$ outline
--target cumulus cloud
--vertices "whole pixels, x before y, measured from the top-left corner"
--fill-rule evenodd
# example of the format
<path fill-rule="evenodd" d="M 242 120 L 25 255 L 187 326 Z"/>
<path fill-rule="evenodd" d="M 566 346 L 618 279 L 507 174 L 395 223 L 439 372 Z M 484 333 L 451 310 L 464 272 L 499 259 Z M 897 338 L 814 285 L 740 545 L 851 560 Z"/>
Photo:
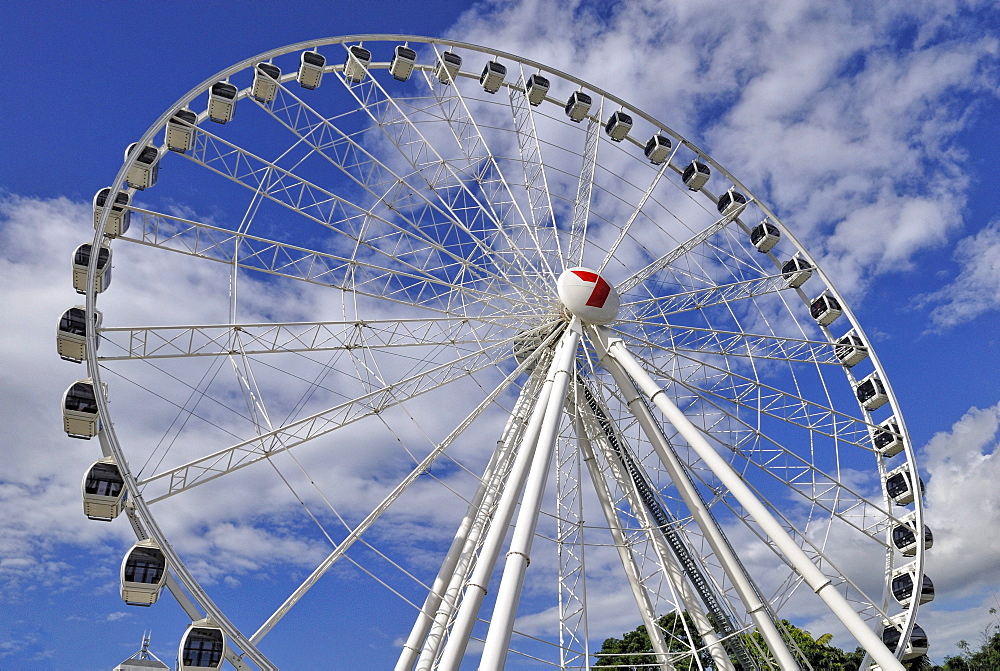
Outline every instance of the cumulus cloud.
<path fill-rule="evenodd" d="M 628 100 L 701 146 L 766 202 L 818 260 L 839 290 L 860 302 L 876 276 L 911 271 L 918 252 L 947 246 L 966 227 L 978 224 L 962 220 L 970 179 L 958 135 L 975 115 L 977 96 L 996 96 L 997 37 L 974 26 L 968 9 L 986 4 L 928 3 L 835 4 L 814 2 L 743 3 L 705 2 L 636 2 L 613 4 L 527 0 L 520 2 L 482 2 L 464 15 L 449 34 L 457 39 L 495 46 L 571 73 Z M 942 642 L 934 642 L 937 659 L 955 626 L 944 626 L 940 612 L 965 613 L 952 597 L 976 595 L 997 582 L 994 544 L 982 542 L 998 524 L 990 512 L 972 516 L 963 502 L 969 491 L 995 491 L 993 410 L 974 411 L 929 444 L 922 467 L 928 474 L 928 520 L 937 535 L 953 537 L 954 548 L 943 537 L 928 555 L 929 571 L 939 588 L 937 600 L 920 620 L 928 631 L 943 625 Z M 999 308 L 1000 236 L 997 222 L 957 243 L 958 276 L 944 287 L 919 298 L 920 307 L 932 306 L 931 322 L 942 330 Z"/>
<path fill-rule="evenodd" d="M 936 434 L 923 449 L 923 463 L 931 476 L 927 484 L 927 520 L 935 534 L 935 546 L 928 553 L 928 571 L 941 593 L 957 599 L 984 592 L 986 587 L 1000 585 L 1000 564 L 995 560 L 1000 554 L 1000 539 L 995 532 L 1000 526 L 1000 491 L 995 484 L 1000 480 L 1000 404 L 983 409 L 972 408 L 947 431 Z"/>
<path fill-rule="evenodd" d="M 1000 220 L 996 220 L 973 235 L 960 240 L 955 248 L 954 259 L 959 268 L 957 277 L 939 290 L 917 297 L 914 302 L 922 307 L 933 306 L 929 313 L 934 329 L 941 330 L 970 321 L 985 313 L 1000 309 Z"/>
<path fill-rule="evenodd" d="M 122 553 L 135 539 L 124 518 L 107 525 L 83 517 L 80 491 L 82 474 L 101 453 L 96 441 L 71 441 L 63 431 L 58 399 L 69 384 L 87 375 L 85 366 L 59 360 L 55 353 L 55 326 L 64 309 L 83 302 L 70 285 L 70 258 L 75 247 L 93 236 L 90 204 L 61 199 L 41 200 L 8 196 L 0 204 L 0 288 L 5 294 L 5 326 L 0 335 L 5 364 L 0 381 L 7 462 L 17 467 L 5 470 L 0 486 L 0 601 L 22 604 L 45 585 L 50 593 L 114 594 Z M 376 506 L 405 473 L 477 403 L 485 392 L 469 379 L 458 384 L 449 402 L 417 399 L 345 428 L 298 451 L 294 461 L 287 454 L 168 500 L 155 509 L 157 520 L 194 574 L 218 594 L 253 585 L 281 583 L 270 607 L 275 608 L 351 528 Z M 104 370 L 115 424 L 133 468 L 151 473 L 165 453 L 164 467 L 238 441 L 235 435 L 248 435 L 247 418 L 217 411 L 220 403 L 238 409 L 242 401 L 232 383 L 212 385 L 187 427 L 184 440 L 172 447 L 169 426 L 197 383 L 207 364 L 193 370 L 183 361 L 164 375 L 165 363 L 127 367 L 110 363 Z M 166 313 L 177 323 L 217 323 L 228 318 L 227 269 L 221 264 L 191 263 L 189 259 L 118 242 L 115 246 L 115 284 L 98 299 L 107 325 L 163 324 Z M 453 462 L 443 461 L 431 469 L 438 483 L 425 476 L 365 539 L 389 555 L 432 575 L 466 505 L 456 493 L 469 495 L 471 477 Z M 413 372 L 412 351 L 373 360 L 336 363 L 346 374 L 324 379 L 309 406 L 284 401 L 300 399 L 329 360 L 288 355 L 276 364 L 258 361 L 257 378 L 276 422 L 345 400 L 346 388 L 375 388 Z M 240 315 L 245 321 L 291 320 L 344 313 L 331 293 L 277 282 L 261 288 L 247 279 Z M 453 451 L 453 458 L 479 472 L 489 455 L 482 442 L 467 436 Z M 504 418 L 488 417 L 483 426 L 493 445 Z M 418 586 L 411 577 L 395 573 L 395 587 L 411 592 Z M 350 555 L 377 561 L 369 547 L 359 543 Z M 302 511 L 306 505 L 328 532 L 331 542 Z M 358 578 L 353 567 L 336 578 L 350 583 Z M 420 356 L 455 356 L 437 350 Z M 106 340 L 100 353 L 115 351 Z M 108 622 L 123 618 L 114 610 Z"/>
<path fill-rule="evenodd" d="M 955 137 L 969 119 L 970 96 L 994 93 L 998 40 L 971 28 L 966 17 L 951 3 L 923 4 L 883 3 L 877 8 L 817 2 L 741 3 L 709 2 L 634 2 L 599 6 L 595 3 L 529 0 L 516 3 L 483 2 L 461 18 L 450 33 L 457 38 L 496 46 L 564 70 L 622 96 L 704 148 L 765 201 L 820 260 L 841 291 L 861 296 L 873 276 L 908 268 L 916 251 L 942 245 L 963 226 L 961 215 L 969 182 Z"/>
<path fill-rule="evenodd" d="M 64 199 L 38 200 L 6 196 L 0 203 L 0 288 L 5 298 L 5 326 L 0 333 L 0 347 L 5 362 L 0 377 L 0 395 L 6 427 L 4 446 L 6 462 L 17 467 L 5 469 L 0 485 L 0 544 L 0 591 L 5 599 L 18 598 L 22 590 L 43 581 L 66 589 L 73 579 L 59 550 L 62 544 L 93 543 L 102 537 L 127 538 L 126 529 L 86 523 L 80 499 L 80 483 L 85 469 L 100 455 L 96 446 L 68 439 L 62 431 L 59 401 L 66 387 L 86 374 L 82 367 L 59 360 L 55 352 L 55 328 L 62 311 L 81 301 L 71 287 L 70 259 L 76 246 L 88 240 L 92 232 L 90 207 Z"/>
<path fill-rule="evenodd" d="M 962 108 L 970 96 L 988 89 L 998 41 L 978 34 L 967 40 L 951 3 L 887 3 L 874 9 L 787 0 L 770 5 L 650 0 L 615 4 L 529 0 L 481 3 L 461 17 L 451 33 L 460 39 L 497 46 L 578 75 L 626 98 L 702 146 L 771 205 L 821 262 L 841 289 L 862 297 L 870 277 L 909 267 L 916 252 L 946 243 L 960 228 L 968 181 L 955 138 L 968 119 Z M 33 580 L 71 588 L 56 548 L 62 544 L 94 549 L 112 591 L 121 546 L 132 541 L 126 524 L 94 525 L 81 516 L 79 478 L 97 454 L 95 445 L 68 441 L 59 428 L 58 397 L 84 370 L 57 360 L 52 350 L 55 321 L 64 309 L 82 300 L 69 287 L 69 255 L 92 234 L 88 203 L 7 197 L 0 204 L 0 278 L 9 324 L 0 334 L 5 360 L 0 395 L 9 426 L 9 458 L 20 466 L 0 483 L 0 514 L 0 599 Z M 471 382 L 452 393 L 448 403 L 416 401 L 380 427 L 377 420 L 338 432 L 299 456 L 310 474 L 299 476 L 289 460 L 274 460 L 293 484 L 285 487 L 265 465 L 227 477 L 228 486 L 198 488 L 170 500 L 161 507 L 166 532 L 191 558 L 191 568 L 216 589 L 246 589 L 288 572 L 296 579 L 329 551 L 329 542 L 309 523 L 290 523 L 288 512 L 306 504 L 322 511 L 328 497 L 351 525 L 377 504 L 411 462 L 397 459 L 400 444 L 425 450 L 455 425 L 482 389 Z M 958 509 L 958 494 L 996 482 L 995 444 L 1000 407 L 973 411 L 927 447 L 929 522 L 939 538 L 928 567 L 938 586 L 968 598 L 998 578 L 988 559 L 998 548 L 982 541 L 1000 520 Z M 112 323 L 159 324 L 166 305 L 180 323 L 220 322 L 229 313 L 226 293 L 205 291 L 204 286 L 225 287 L 226 271 L 139 249 L 116 246 L 116 257 L 140 293 L 110 292 L 100 300 Z M 430 576 L 463 507 L 459 499 L 436 484 L 420 484 L 374 539 Z M 946 287 L 923 297 L 937 326 L 947 328 L 996 307 L 1000 222 L 959 243 L 960 275 Z M 121 421 L 133 448 L 149 449 L 151 464 L 164 454 L 149 436 L 178 410 L 154 396 L 165 377 L 149 370 L 130 373 L 132 387 L 115 379 L 111 403 L 149 409 Z M 241 317 L 263 321 L 344 314 L 338 297 L 274 280 L 263 292 L 249 283 Z M 634 626 L 630 601 L 610 575 L 618 572 L 617 557 L 606 548 L 590 587 L 606 618 L 593 629 L 609 636 Z M 206 445 L 230 444 L 241 417 L 215 413 L 207 400 L 170 456 L 178 464 Z M 257 371 L 271 407 L 291 414 L 292 376 L 306 387 L 311 363 Z M 477 473 L 501 428 L 493 416 L 455 455 Z M 642 189 L 632 193 L 595 193 L 595 210 L 612 220 Z M 518 624 L 528 632 L 548 634 L 555 630 L 552 610 L 528 610 Z M 540 554 L 527 587 L 540 593 L 556 568 Z M 434 474 L 467 496 L 471 478 L 452 478 L 460 469 L 448 464 Z M 571 198 L 577 164 L 568 160 L 554 180 Z M 360 357 L 355 379 L 373 384 L 399 371 L 366 369 Z M 212 395 L 238 408 L 238 389 L 233 384 L 213 386 Z M 196 382 L 184 376 L 168 394 L 174 402 Z M 324 400 L 342 393 L 335 379 L 323 381 Z M 320 516 L 340 538 L 344 525 L 324 511 Z M 181 279 L 168 284 L 160 278 L 168 265 Z M 970 287 L 994 288 L 986 301 L 971 292 Z M 196 211 L 176 206 L 174 211 L 196 219 Z M 311 478 L 334 485 L 313 489 Z"/>

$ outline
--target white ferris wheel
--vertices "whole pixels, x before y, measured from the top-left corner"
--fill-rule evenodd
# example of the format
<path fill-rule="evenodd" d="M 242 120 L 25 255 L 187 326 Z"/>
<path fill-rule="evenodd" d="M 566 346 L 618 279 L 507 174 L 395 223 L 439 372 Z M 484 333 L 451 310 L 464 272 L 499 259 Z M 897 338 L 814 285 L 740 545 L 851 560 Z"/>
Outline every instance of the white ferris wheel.
<path fill-rule="evenodd" d="M 88 368 L 62 399 L 65 431 L 76 438 L 98 437 L 102 453 L 83 479 L 85 514 L 108 521 L 125 512 L 139 540 L 121 562 L 121 593 L 127 604 L 150 605 L 166 587 L 192 620 L 179 645 L 179 668 L 290 668 L 276 639 L 293 639 L 304 621 L 330 631 L 396 626 L 395 669 L 593 666 L 607 618 L 625 607 L 649 631 L 658 668 L 797 668 L 804 663 L 780 621 L 805 614 L 839 620 L 883 670 L 927 651 L 915 612 L 934 595 L 923 564 L 932 536 L 924 524 L 917 464 L 896 399 L 868 338 L 829 278 L 784 223 L 727 170 L 675 131 L 609 92 L 536 62 L 471 44 L 410 36 L 368 35 L 294 44 L 242 61 L 200 83 L 157 119 L 128 151 L 116 179 L 94 197 L 95 237 L 74 254 L 74 286 L 87 302 L 66 311 L 57 329 L 59 354 Z M 257 597 L 234 598 L 256 573 L 270 586 Z M 687 611 L 663 632 L 661 615 Z"/>

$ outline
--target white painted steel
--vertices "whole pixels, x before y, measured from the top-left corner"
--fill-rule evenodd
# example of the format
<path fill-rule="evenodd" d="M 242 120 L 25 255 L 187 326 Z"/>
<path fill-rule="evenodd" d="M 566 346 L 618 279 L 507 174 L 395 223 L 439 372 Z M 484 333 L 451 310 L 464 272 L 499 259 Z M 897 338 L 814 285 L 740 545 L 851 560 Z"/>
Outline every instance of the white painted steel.
<path fill-rule="evenodd" d="M 544 413 L 539 412 L 485 455 L 514 464 L 502 496 L 506 468 L 484 458 L 470 475 L 451 551 L 442 552 L 437 578 L 422 576 L 406 555 L 390 558 L 372 544 L 375 529 L 393 517 L 393 504 L 433 478 L 433 459 L 453 453 L 513 403 L 503 385 L 521 387 L 524 406 L 564 401 L 519 380 L 511 345 L 525 332 L 552 336 L 529 341 L 538 361 L 547 362 L 568 318 L 556 298 L 557 273 L 570 266 L 596 267 L 623 299 L 614 334 L 652 363 L 656 377 L 669 383 L 674 403 L 693 407 L 701 429 L 735 438 L 732 457 L 758 490 L 768 481 L 771 513 L 792 495 L 808 510 L 809 550 L 825 567 L 837 566 L 837 548 L 827 544 L 833 529 L 849 529 L 867 550 L 883 558 L 887 581 L 898 561 L 888 537 L 896 516 L 911 516 L 918 539 L 913 567 L 915 584 L 923 578 L 924 521 L 919 496 L 901 512 L 870 500 L 831 473 L 858 466 L 840 453 L 868 454 L 879 478 L 902 463 L 919 473 L 894 394 L 874 352 L 845 368 L 832 349 L 843 323 L 869 343 L 843 300 L 791 232 L 730 173 L 685 138 L 625 101 L 568 74 L 510 54 L 454 41 L 373 34 L 304 42 L 254 56 L 204 80 L 156 120 L 134 147 L 154 146 L 167 130 L 163 174 L 139 193 L 124 182 L 139 175 L 133 150 L 108 190 L 132 198 L 126 209 L 95 208 L 93 247 L 134 245 L 116 253 L 115 286 L 101 280 L 95 254 L 76 282 L 87 293 L 86 324 L 94 324 L 101 290 L 133 296 L 146 290 L 124 252 L 175 256 L 178 264 L 225 268 L 219 287 L 229 311 L 206 325 L 189 325 L 190 295 L 158 305 L 157 327 L 127 324 L 128 316 L 106 312 L 103 328 L 87 329 L 85 360 L 97 392 L 102 453 L 126 465 L 127 512 L 137 537 L 155 539 L 172 566 L 166 585 L 192 621 L 208 616 L 226 632 L 229 662 L 239 667 L 275 668 L 257 646 L 305 592 L 322 591 L 324 573 L 358 541 L 391 568 L 361 568 L 420 612 L 397 668 L 433 667 L 446 642 L 441 669 L 461 663 L 528 467 Z M 290 494 L 329 542 L 326 557 L 251 638 L 240 632 L 187 570 L 190 548 L 174 548 L 152 515 L 168 517 L 184 496 L 234 497 L 233 483 L 293 464 L 312 482 L 298 457 L 379 423 L 394 412 L 431 437 L 430 448 L 389 431 L 410 463 L 354 522 L 332 536 L 292 484 Z M 623 538 L 622 519 L 644 528 L 657 563 L 671 575 L 636 599 L 644 622 L 671 608 L 698 612 L 645 514 L 629 515 L 629 496 L 610 461 L 586 467 L 606 484 L 597 487 L 607 540 L 589 529 L 579 551 L 579 570 L 586 584 L 587 560 Z M 785 616 L 797 582 L 790 576 L 746 609 L 697 530 L 684 528 L 697 559 L 719 581 L 720 595 L 744 629 L 770 607 Z M 337 377 L 339 398 L 286 416 L 273 371 L 292 357 L 311 362 L 314 379 Z M 601 392 L 609 415 L 641 450 L 665 449 L 664 436 L 646 420 L 645 434 L 629 426 L 629 411 L 585 347 L 568 367 Z M 325 312 L 309 322 L 242 320 L 261 286 L 287 297 L 323 289 Z M 491 655 L 545 656 L 559 644 L 511 630 L 519 590 L 505 587 L 496 632 L 512 644 L 491 644 Z M 711 167 L 712 177 L 747 195 L 747 206 L 719 220 L 712 191 L 688 192 L 678 175 L 694 158 Z M 119 438 L 157 415 L 137 395 L 180 410 L 154 450 Z M 886 386 L 877 406 L 843 407 L 830 369 L 849 385 L 875 374 Z M 240 89 L 216 125 L 198 108 L 188 122 L 169 124 L 178 112 L 204 105 L 209 87 L 225 80 Z M 869 624 L 893 615 L 887 589 L 880 600 L 867 596 L 855 575 L 836 577 Z M 199 364 L 208 380 L 224 358 L 231 359 L 236 402 L 184 377 Z M 307 91 L 296 84 L 299 56 L 305 50 L 324 52 L 323 87 Z M 810 324 L 806 301 L 823 290 L 846 307 L 835 324 Z M 880 456 L 870 449 L 871 431 L 884 420 L 884 403 L 898 420 L 900 443 Z M 449 415 L 440 434 L 420 405 L 448 410 L 455 401 L 481 402 L 481 421 Z M 482 90 L 478 73 L 489 59 L 506 64 L 509 101 Z M 659 495 L 683 517 L 685 506 L 668 471 L 643 456 Z M 780 243 L 763 255 L 752 246 L 743 216 L 775 223 Z M 396 47 L 406 42 L 419 54 L 405 88 L 387 72 Z M 634 130 L 619 144 L 599 131 L 605 107 L 630 115 Z M 283 65 L 272 94 L 253 100 L 253 71 L 260 61 Z M 811 263 L 809 286 L 788 288 L 778 269 L 791 254 Z M 663 163 L 651 167 L 635 137 L 667 136 L 673 147 Z M 588 95 L 594 112 L 585 124 L 567 120 L 563 102 L 572 90 Z M 562 666 L 585 657 L 600 642 L 571 637 L 552 657 Z M 801 445 L 831 440 L 837 454 L 833 464 L 796 449 L 783 430 L 803 433 Z M 515 549 L 551 542 L 526 511 Z M 731 507 L 734 494 L 722 491 L 707 511 L 754 526 Z M 202 397 L 243 418 L 213 425 L 199 407 Z M 593 600 L 590 588 L 565 596 L 585 609 L 561 614 L 585 622 Z M 446 50 L 462 54 L 462 66 L 435 77 L 436 59 Z M 371 49 L 372 62 L 345 72 L 351 44 Z M 110 407 L 104 386 L 113 374 L 112 387 L 137 390 Z M 572 421 L 557 428 L 559 445 L 576 445 Z M 623 564 L 624 581 L 646 590 L 636 566 Z M 617 547 L 620 560 L 649 562 L 636 547 Z M 901 616 L 906 640 L 918 606 L 916 598 Z M 229 437 L 203 441 L 187 422 Z M 548 81 L 545 90 L 524 91 L 527 75 Z M 697 457 L 682 465 L 703 479 L 707 470 Z M 207 191 L 176 191 L 177 175 Z M 510 575 L 527 575 L 519 555 L 513 554 Z M 194 434 L 198 451 L 172 448 Z M 541 493 L 540 475 L 532 472 L 531 492 Z M 779 522 L 801 537 L 787 514 Z M 807 490 L 808 481 L 830 489 Z"/>
<path fill-rule="evenodd" d="M 642 581 L 639 569 L 631 553 L 615 507 L 614 499 L 596 461 L 596 455 L 578 404 L 574 409 L 576 432 L 582 455 L 599 501 L 628 581 L 629 587 L 655 653 L 660 661 L 660 669 L 673 670 L 673 665 L 667 661 L 669 655 L 662 637 L 658 633 L 654 609 Z"/>
<path fill-rule="evenodd" d="M 693 424 L 670 400 L 659 386 L 628 352 L 620 340 L 609 339 L 598 331 L 597 337 L 607 342 L 606 351 L 628 374 L 671 423 L 739 501 L 792 563 L 795 569 L 813 590 L 822 598 L 833 613 L 883 669 L 903 671 L 902 665 L 848 603 L 832 584 L 831 579 L 821 572 L 759 500 L 727 462 L 712 448 Z M 772 652 L 779 652 L 785 647 L 769 642 Z M 782 664 L 783 668 L 797 668 L 793 659 Z"/>
<path fill-rule="evenodd" d="M 721 529 L 695 488 L 678 457 L 663 437 L 660 429 L 649 412 L 633 383 L 641 385 L 648 379 L 650 384 L 655 384 L 635 362 L 617 339 L 612 339 L 599 327 L 592 327 L 590 332 L 602 363 L 613 376 L 631 411 L 639 422 L 699 527 L 735 588 L 747 612 L 752 618 L 772 653 L 783 671 L 795 671 L 800 668 L 777 629 L 751 578 L 745 571 L 723 534 Z M 638 378 L 641 373 L 646 379 Z"/>
<path fill-rule="evenodd" d="M 517 446 L 524 432 L 534 397 L 544 382 L 541 375 L 542 368 L 536 363 L 536 372 L 529 383 L 522 391 L 497 444 L 497 450 L 494 455 L 496 464 L 492 461 L 457 533 L 453 545 L 442 566 L 397 664 L 397 671 L 409 670 L 415 661 L 420 669 L 430 669 L 438 658 L 451 621 L 457 608 L 458 600 L 483 535 L 492 518 L 492 511 L 505 487 Z"/>
<path fill-rule="evenodd" d="M 468 581 L 438 668 L 443 669 L 457 669 L 463 660 L 482 601 L 488 590 L 491 575 L 500 553 L 502 544 L 519 498 L 527 480 L 545 417 L 545 410 L 553 393 L 554 377 L 558 369 L 559 359 L 558 354 L 553 358 L 524 433 L 506 485 L 494 512 L 488 532 L 479 552 L 474 571 Z M 558 348 L 565 348 L 566 338 L 562 337 Z"/>
<path fill-rule="evenodd" d="M 544 412 L 537 443 L 526 482 L 492 617 L 480 664 L 480 669 L 500 669 L 504 668 L 525 572 L 528 566 L 543 496 L 554 452 L 557 433 L 562 420 L 566 393 L 572 375 L 571 370 L 581 335 L 581 323 L 574 319 L 562 337 L 547 382 L 551 382 L 552 386 Z"/>
<path fill-rule="evenodd" d="M 730 671 L 734 668 L 728 653 L 722 644 L 714 628 L 707 618 L 703 607 L 664 541 L 662 535 L 649 517 L 630 483 L 624 474 L 624 464 L 605 453 L 605 457 L 612 466 L 619 486 L 626 492 L 630 506 L 644 521 L 644 527 L 649 530 L 658 558 L 672 589 L 679 593 L 685 609 L 691 616 L 699 634 L 705 642 L 716 668 L 726 671 Z M 639 575 L 634 558 L 629 551 L 620 522 L 615 511 L 614 500 L 595 461 L 594 449 L 585 424 L 580 418 L 579 404 L 576 411 L 577 421 L 577 436 L 601 506 L 610 529 L 632 591 L 655 652 L 660 656 L 664 668 L 674 668 L 667 660 L 669 656 L 655 621 L 655 614 Z"/>

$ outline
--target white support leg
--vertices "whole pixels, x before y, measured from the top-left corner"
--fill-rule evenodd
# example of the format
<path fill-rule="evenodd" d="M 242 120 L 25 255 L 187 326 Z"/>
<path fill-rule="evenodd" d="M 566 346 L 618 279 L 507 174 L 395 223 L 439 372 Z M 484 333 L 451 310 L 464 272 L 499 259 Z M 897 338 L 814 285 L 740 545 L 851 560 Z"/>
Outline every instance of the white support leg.
<path fill-rule="evenodd" d="M 664 671 L 671 671 L 675 668 L 669 661 L 669 653 L 656 621 L 654 607 L 642 582 L 640 572 L 628 544 L 614 505 L 612 496 L 597 463 L 592 443 L 577 406 L 574 413 L 576 417 L 576 434 L 578 443 L 611 534 L 639 612 L 651 641 L 652 646 L 660 667 Z M 623 487 L 627 487 L 628 482 L 619 482 Z"/>
<path fill-rule="evenodd" d="M 733 671 L 733 664 L 716 631 L 709 620 L 697 595 L 667 544 L 663 531 L 658 528 L 643 503 L 631 478 L 626 475 L 628 469 L 623 461 L 609 446 L 605 451 L 605 457 L 609 463 L 621 488 L 625 493 L 630 506 L 642 525 L 647 529 L 665 576 L 677 595 L 678 594 L 696 629 L 706 645 L 714 662 L 714 667 L 719 671 Z M 600 495 L 607 487 L 601 488 L 595 481 L 595 487 Z M 610 442 L 611 436 L 602 436 L 603 442 Z M 582 391 L 584 383 L 579 381 L 578 386 Z M 593 450 L 588 439 L 587 448 Z M 578 436 L 587 437 L 578 431 Z M 654 635 L 650 631 L 651 641 Z"/>
<path fill-rule="evenodd" d="M 685 609 L 690 616 L 695 629 L 704 642 L 714 662 L 714 668 L 720 671 L 733 671 L 733 664 L 716 631 L 709 620 L 699 599 L 680 566 L 667 545 L 662 533 L 656 526 L 641 502 L 637 501 L 632 504 L 634 511 L 647 529 L 649 529 L 655 552 L 665 576 L 672 587 L 680 597 Z"/>
<path fill-rule="evenodd" d="M 394 671 L 410 671 L 416 663 L 429 659 L 432 665 L 443 630 L 437 626 L 438 622 L 437 616 L 442 612 L 440 608 L 448 582 L 458 567 L 460 559 L 475 520 L 474 514 L 480 501 L 474 500 L 461 524 L 436 578 L 427 596 L 416 621 L 397 661 Z M 430 668 L 430 665 L 420 664 L 418 668 Z"/>
<path fill-rule="evenodd" d="M 492 671 L 503 669 L 511 637 L 514 620 L 527 566 L 545 486 L 548 477 L 556 439 L 581 332 L 580 322 L 574 318 L 560 340 L 560 347 L 549 373 L 553 385 L 546 406 L 532 465 L 523 494 L 516 524 L 507 557 L 479 668 Z"/>
<path fill-rule="evenodd" d="M 538 397 L 505 487 L 488 530 L 472 575 L 468 583 L 442 654 L 438 669 L 445 671 L 456 671 L 461 664 L 495 565 L 528 473 L 552 388 L 560 354 L 565 349 L 566 339 L 565 334 L 557 346 L 556 353 Z"/>
<path fill-rule="evenodd" d="M 453 578 L 467 570 L 470 551 L 474 551 L 478 538 L 478 533 L 486 524 L 485 514 L 492 503 L 487 500 L 488 495 L 503 489 L 501 469 L 493 468 L 486 474 L 461 523 L 438 574 L 407 640 L 394 671 L 409 671 L 419 658 L 418 669 L 429 668 L 433 664 L 450 612 L 447 601 L 448 589 Z M 498 464 L 503 460 L 498 451 Z"/>
<path fill-rule="evenodd" d="M 533 395 L 542 387 L 540 371 L 538 375 L 532 377 L 523 389 L 497 442 L 497 447 L 463 521 L 408 639 L 394 671 L 410 671 L 416 661 L 418 671 L 431 669 L 436 659 L 480 540 L 489 522 L 498 498 L 503 490 L 517 444 L 523 433 Z"/>
<path fill-rule="evenodd" d="M 849 604 L 846 599 L 795 542 L 722 456 L 718 454 L 701 434 L 629 352 L 620 339 L 609 338 L 605 329 L 597 327 L 592 330 L 602 359 L 610 369 L 620 367 L 675 427 L 701 459 L 768 536 L 803 579 L 824 601 L 831 610 L 884 671 L 903 671 L 903 666 Z M 777 652 L 772 644 L 768 641 L 773 653 Z"/>
<path fill-rule="evenodd" d="M 685 503 L 740 597 L 748 614 L 752 617 L 758 629 L 783 671 L 798 671 L 799 666 L 792 656 L 765 607 L 750 579 L 745 573 L 710 512 L 698 494 L 676 455 L 667 443 L 654 419 L 636 390 L 627 370 L 615 355 L 624 349 L 620 340 L 608 338 L 604 330 L 596 327 L 591 331 L 601 362 L 612 375 L 626 400 L 631 411 L 638 421 Z"/>

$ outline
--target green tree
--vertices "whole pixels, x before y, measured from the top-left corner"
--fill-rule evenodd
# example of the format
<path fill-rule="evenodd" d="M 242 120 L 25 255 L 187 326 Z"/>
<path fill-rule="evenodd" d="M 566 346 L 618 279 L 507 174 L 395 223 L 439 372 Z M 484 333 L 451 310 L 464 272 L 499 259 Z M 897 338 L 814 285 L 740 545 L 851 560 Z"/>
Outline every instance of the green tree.
<path fill-rule="evenodd" d="M 834 635 L 827 633 L 815 638 L 810 632 L 795 626 L 787 620 L 782 620 L 779 629 L 783 629 L 805 659 L 815 671 L 825 671 L 830 670 L 857 671 L 863 658 L 863 652 L 848 653 L 830 643 Z M 770 664 L 776 664 L 772 657 L 764 640 L 759 632 L 755 631 L 747 636 L 749 649 L 761 668 L 768 668 Z"/>
<path fill-rule="evenodd" d="M 630 671 L 639 671 L 656 668 L 658 661 L 653 653 L 652 643 L 644 624 L 631 631 L 626 633 L 620 638 L 609 638 L 604 641 L 597 655 L 595 666 L 608 667 Z M 701 664 L 706 668 L 711 666 L 711 657 L 704 649 L 704 644 L 698 635 L 690 618 L 686 612 L 682 615 L 675 611 L 660 617 L 656 622 L 663 632 L 667 650 L 679 654 L 672 661 L 677 671 L 687 671 L 699 668 L 694 662 L 693 649 L 700 649 Z M 694 644 L 689 643 L 685 625 L 693 638 Z"/>
<path fill-rule="evenodd" d="M 959 655 L 946 657 L 944 666 L 934 668 L 946 671 L 995 671 L 1000 669 L 1000 623 L 995 621 L 988 624 L 980 634 L 981 645 L 974 649 L 970 643 L 964 640 L 959 642 L 958 646 L 961 651 Z M 998 612 L 996 608 L 990 608 L 989 613 L 995 616 Z"/>
<path fill-rule="evenodd" d="M 792 625 L 788 620 L 782 620 L 782 625 L 815 671 L 858 671 L 865 652 L 860 648 L 851 654 L 831 645 L 832 634 L 824 634 L 815 639 L 809 632 Z M 635 671 L 655 668 L 657 663 L 649 637 L 643 625 L 625 634 L 620 638 L 607 638 L 599 651 L 596 666 L 610 667 Z M 686 671 L 697 668 L 683 626 L 686 621 L 689 631 L 695 631 L 688 615 L 674 612 L 659 618 L 658 623 L 665 633 L 667 651 L 676 652 L 680 656 L 672 661 L 677 671 Z M 744 636 L 747 647 L 761 668 L 768 668 L 770 654 L 761 636 L 756 632 Z M 711 657 L 703 648 L 703 641 L 694 633 L 694 648 L 701 650 L 698 654 L 704 668 L 712 668 Z M 683 651 L 689 651 L 686 656 L 682 655 Z"/>

